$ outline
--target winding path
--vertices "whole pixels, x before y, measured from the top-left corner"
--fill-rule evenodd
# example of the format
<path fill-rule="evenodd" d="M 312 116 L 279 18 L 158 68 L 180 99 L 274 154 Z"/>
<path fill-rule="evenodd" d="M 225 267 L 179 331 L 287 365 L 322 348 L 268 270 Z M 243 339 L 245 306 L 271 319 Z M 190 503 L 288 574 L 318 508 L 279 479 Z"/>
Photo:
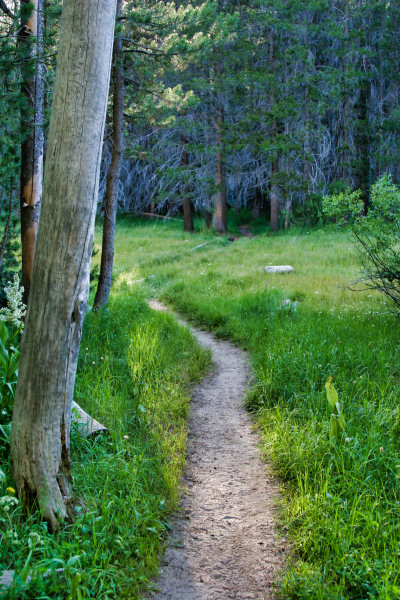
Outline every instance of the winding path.
<path fill-rule="evenodd" d="M 184 494 L 181 501 L 181 510 L 172 521 L 172 532 L 158 579 L 156 584 L 160 591 L 152 593 L 151 600 L 263 600 L 270 597 L 284 563 L 284 540 L 277 537 L 275 502 L 279 493 L 277 484 L 262 462 L 258 448 L 258 439 L 243 403 L 249 368 L 245 353 L 228 342 L 217 340 L 212 334 L 190 327 L 202 346 L 211 350 L 215 367 L 212 373 L 197 387 L 192 400 L 187 451 L 187 465 L 183 479 Z M 154 300 L 149 305 L 156 310 L 166 310 L 162 304 Z"/>

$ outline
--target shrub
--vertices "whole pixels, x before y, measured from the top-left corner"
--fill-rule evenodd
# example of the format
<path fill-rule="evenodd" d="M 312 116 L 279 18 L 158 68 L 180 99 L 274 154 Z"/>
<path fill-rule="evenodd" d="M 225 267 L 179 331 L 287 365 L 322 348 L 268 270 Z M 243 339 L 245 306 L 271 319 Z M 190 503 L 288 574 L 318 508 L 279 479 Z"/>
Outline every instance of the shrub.
<path fill-rule="evenodd" d="M 324 211 L 327 216 L 342 225 L 349 224 L 356 239 L 360 254 L 363 276 L 360 282 L 364 284 L 366 289 L 376 289 L 387 295 L 400 311 L 400 189 L 393 183 L 390 175 L 384 175 L 372 186 L 368 215 L 363 215 L 363 205 L 360 191 L 343 192 L 336 196 L 324 198 Z"/>

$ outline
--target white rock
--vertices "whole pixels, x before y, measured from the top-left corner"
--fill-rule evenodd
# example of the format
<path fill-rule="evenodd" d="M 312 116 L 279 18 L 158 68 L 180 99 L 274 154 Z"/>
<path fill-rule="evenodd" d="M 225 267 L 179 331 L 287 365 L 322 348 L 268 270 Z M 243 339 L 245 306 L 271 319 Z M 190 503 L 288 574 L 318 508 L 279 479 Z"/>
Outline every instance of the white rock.
<path fill-rule="evenodd" d="M 294 268 L 292 266 L 286 265 L 282 265 L 284 266 L 266 266 L 264 270 L 268 273 L 285 273 L 294 272 Z"/>

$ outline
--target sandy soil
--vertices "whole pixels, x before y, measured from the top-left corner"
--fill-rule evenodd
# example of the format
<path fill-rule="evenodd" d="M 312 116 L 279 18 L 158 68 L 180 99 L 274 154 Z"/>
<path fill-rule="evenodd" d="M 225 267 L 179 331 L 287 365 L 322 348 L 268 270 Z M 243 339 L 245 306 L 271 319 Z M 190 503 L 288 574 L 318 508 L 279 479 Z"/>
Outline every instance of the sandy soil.
<path fill-rule="evenodd" d="M 250 373 L 246 354 L 229 342 L 218 340 L 209 333 L 191 328 L 201 344 L 212 351 L 215 369 L 196 389 L 192 401 L 187 452 L 187 467 L 182 481 L 184 491 L 181 502 L 181 509 L 171 522 L 172 531 L 159 576 L 155 583 L 161 591 L 152 593 L 151 600 L 261 600 L 270 598 L 284 563 L 284 539 L 278 538 L 275 522 L 276 513 L 275 502 L 279 493 L 277 483 L 261 460 L 258 448 L 258 438 L 243 404 L 246 384 Z M 158 310 L 166 310 L 158 301 L 152 301 L 151 306 Z"/>

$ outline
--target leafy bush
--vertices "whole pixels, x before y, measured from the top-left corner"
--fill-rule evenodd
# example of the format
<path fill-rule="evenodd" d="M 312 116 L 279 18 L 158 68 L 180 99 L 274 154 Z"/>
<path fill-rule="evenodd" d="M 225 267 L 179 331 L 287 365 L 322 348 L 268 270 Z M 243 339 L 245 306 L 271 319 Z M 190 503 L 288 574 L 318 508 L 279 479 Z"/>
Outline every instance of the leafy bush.
<path fill-rule="evenodd" d="M 392 183 L 390 175 L 384 175 L 372 186 L 369 210 L 367 215 L 363 215 L 363 204 L 361 196 L 361 191 L 345 192 L 324 199 L 324 210 L 326 215 L 340 224 L 349 224 L 356 239 L 360 253 L 363 275 L 361 281 L 367 289 L 376 289 L 387 295 L 400 310 L 400 189 Z"/>

